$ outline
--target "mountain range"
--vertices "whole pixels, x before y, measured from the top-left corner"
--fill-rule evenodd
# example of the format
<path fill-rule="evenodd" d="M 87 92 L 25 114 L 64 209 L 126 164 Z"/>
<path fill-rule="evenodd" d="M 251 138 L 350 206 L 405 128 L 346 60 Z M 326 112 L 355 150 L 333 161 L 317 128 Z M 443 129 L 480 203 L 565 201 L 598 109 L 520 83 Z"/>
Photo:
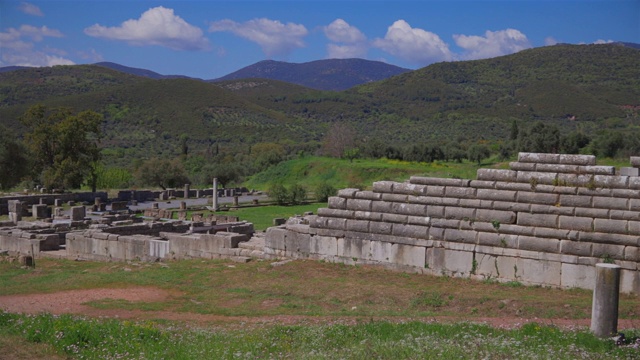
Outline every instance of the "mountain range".
<path fill-rule="evenodd" d="M 177 76 L 165 76 L 146 70 L 125 67 L 112 63 L 15 69 L 0 72 L 0 122 L 20 135 L 24 130 L 17 118 L 30 106 L 39 103 L 52 107 L 67 106 L 79 110 L 91 109 L 105 117 L 103 142 L 105 157 L 114 162 L 127 162 L 136 157 L 174 156 L 181 138 L 188 138 L 192 151 L 209 151 L 212 146 L 246 153 L 251 145 L 262 142 L 276 142 L 287 145 L 290 149 L 313 150 L 320 144 L 328 128 L 337 122 L 344 123 L 357 130 L 360 139 L 398 145 L 474 141 L 494 142 L 508 137 L 511 123 L 539 121 L 557 125 L 562 131 L 577 130 L 587 133 L 594 133 L 604 128 L 640 127 L 640 50 L 620 44 L 560 45 L 530 49 L 510 55 L 483 60 L 437 63 L 415 71 L 397 70 L 402 72 L 391 77 L 392 69 L 373 62 L 355 59 L 294 64 L 262 62 L 240 71 L 250 78 L 207 81 Z M 316 78 L 316 84 L 329 83 L 340 72 L 353 74 L 351 79 L 360 79 L 357 85 L 341 91 L 324 91 L 295 84 L 290 74 L 298 74 L 298 83 Z M 385 80 L 373 81 L 374 76 L 382 76 Z M 278 79 L 266 79 L 266 72 Z M 289 82 L 283 81 L 282 76 L 290 76 Z"/>

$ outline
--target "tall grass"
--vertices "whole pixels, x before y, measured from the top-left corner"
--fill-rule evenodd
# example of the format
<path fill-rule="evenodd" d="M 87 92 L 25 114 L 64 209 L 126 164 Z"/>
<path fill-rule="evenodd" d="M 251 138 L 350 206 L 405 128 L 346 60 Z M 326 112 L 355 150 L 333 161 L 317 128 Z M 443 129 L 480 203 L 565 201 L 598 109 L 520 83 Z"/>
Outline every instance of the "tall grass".
<path fill-rule="evenodd" d="M 413 322 L 404 323 L 370 322 L 349 325 L 336 323 L 327 325 L 265 326 L 258 325 L 237 329 L 203 329 L 150 322 L 133 323 L 126 321 L 87 319 L 69 316 L 36 315 L 30 316 L 0 313 L 0 335 L 20 336 L 30 342 L 50 344 L 62 355 L 80 359 L 265 359 L 281 358 L 310 359 L 520 359 L 602 359 L 631 358 L 638 355 L 639 350 L 631 348 L 618 348 L 609 340 L 602 340 L 583 330 L 574 331 L 562 330 L 555 327 L 530 324 L 511 330 L 493 328 L 486 325 L 466 323 L 448 324 Z"/>

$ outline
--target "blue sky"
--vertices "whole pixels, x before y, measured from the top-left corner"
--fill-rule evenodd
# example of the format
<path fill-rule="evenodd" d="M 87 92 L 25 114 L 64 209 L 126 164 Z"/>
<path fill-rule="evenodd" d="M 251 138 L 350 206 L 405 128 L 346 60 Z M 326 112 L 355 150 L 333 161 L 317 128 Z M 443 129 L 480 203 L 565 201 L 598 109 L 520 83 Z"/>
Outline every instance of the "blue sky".
<path fill-rule="evenodd" d="M 72 0 L 24 1 L 0 0 L 0 65 L 44 66 L 92 63 L 106 61 L 153 70 L 162 74 L 177 74 L 209 79 L 217 78 L 262 60 L 268 59 L 299 63 L 330 58 L 365 58 L 414 69 L 436 62 L 488 58 L 512 53 L 528 48 L 563 43 L 581 44 L 616 41 L 640 43 L 640 0 L 472 0 L 376 1 L 354 0 L 330 1 L 213 1 L 195 0 L 173 1 L 140 1 Z"/>

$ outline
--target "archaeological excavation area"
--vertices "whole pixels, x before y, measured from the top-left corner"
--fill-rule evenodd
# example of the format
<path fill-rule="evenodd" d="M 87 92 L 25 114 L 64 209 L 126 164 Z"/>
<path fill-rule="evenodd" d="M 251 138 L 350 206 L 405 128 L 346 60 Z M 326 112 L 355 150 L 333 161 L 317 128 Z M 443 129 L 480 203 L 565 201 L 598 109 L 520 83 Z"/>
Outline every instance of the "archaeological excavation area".
<path fill-rule="evenodd" d="M 629 167 L 596 166 L 596 157 L 587 155 L 520 153 L 517 161 L 510 163 L 508 169 L 478 169 L 477 179 L 451 179 L 415 176 L 404 182 L 380 181 L 373 183 L 371 190 L 343 189 L 315 214 L 295 217 L 264 232 L 255 232 L 252 224 L 232 216 L 195 214 L 187 218 L 186 209 L 166 210 L 150 208 L 140 215 L 131 214 L 127 207 L 134 202 L 161 198 L 155 194 L 147 194 L 145 200 L 130 191 L 127 199 L 108 200 L 105 194 L 65 195 L 18 196 L 0 199 L 0 213 L 9 214 L 9 221 L 0 223 L 0 251 L 13 255 L 62 257 L 70 259 L 106 261 L 170 261 L 191 258 L 227 258 L 245 262 L 254 259 L 307 259 L 382 266 L 396 270 L 442 276 L 466 277 L 553 287 L 593 289 L 596 263 L 613 263 L 621 267 L 621 292 L 640 294 L 640 273 L 638 268 L 640 239 L 640 157 L 631 157 Z M 64 215 L 56 208 L 70 201 L 75 202 Z M 32 216 L 42 219 L 28 222 L 21 219 L 29 209 Z M 183 211 L 176 221 L 163 211 Z M 189 188 L 183 195 L 194 196 Z"/>

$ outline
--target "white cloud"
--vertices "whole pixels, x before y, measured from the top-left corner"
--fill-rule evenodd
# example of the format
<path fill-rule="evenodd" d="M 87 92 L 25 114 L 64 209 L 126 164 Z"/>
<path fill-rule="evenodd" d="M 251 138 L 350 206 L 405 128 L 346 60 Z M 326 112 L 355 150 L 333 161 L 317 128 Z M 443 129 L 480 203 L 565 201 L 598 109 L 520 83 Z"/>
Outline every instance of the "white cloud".
<path fill-rule="evenodd" d="M 493 32 L 491 31 L 486 31 L 484 36 L 452 35 L 457 45 L 466 50 L 462 57 L 464 59 L 481 59 L 488 58 L 515 53 L 522 50 L 532 47 L 531 43 L 523 33 L 515 29 L 508 29 Z"/>
<path fill-rule="evenodd" d="M 452 60 L 453 56 L 449 49 L 447 44 L 442 41 L 438 35 L 418 28 L 412 28 L 405 20 L 398 20 L 389 27 L 384 38 L 376 38 L 372 45 L 390 54 L 422 66 L 435 62 Z"/>
<path fill-rule="evenodd" d="M 544 39 L 544 42 L 545 46 L 550 46 L 558 44 L 558 42 L 554 37 L 550 36 Z"/>
<path fill-rule="evenodd" d="M 115 27 L 107 27 L 97 24 L 90 26 L 84 30 L 85 34 L 94 37 L 125 41 L 135 46 L 156 45 L 163 46 L 175 50 L 209 50 L 211 47 L 208 39 L 203 36 L 203 31 L 199 28 L 188 23 L 180 17 L 174 14 L 174 10 L 159 6 L 148 10 L 141 15 L 139 19 L 131 19 L 124 22 L 119 26 Z"/>
<path fill-rule="evenodd" d="M 44 15 L 40 8 L 37 6 L 27 2 L 23 2 L 19 5 L 18 9 L 24 13 L 29 15 L 42 17 Z"/>
<path fill-rule="evenodd" d="M 98 53 L 95 49 L 91 49 L 87 51 L 78 51 L 77 55 L 81 58 L 92 62 L 99 62 L 104 61 L 102 54 Z"/>
<path fill-rule="evenodd" d="M 227 31 L 258 44 L 268 57 L 281 56 L 285 56 L 297 48 L 301 48 L 305 46 L 303 39 L 309 32 L 303 25 L 291 23 L 284 24 L 279 21 L 261 18 L 240 23 L 227 19 L 210 23 L 209 32 L 218 32 Z"/>
<path fill-rule="evenodd" d="M 607 40 L 599 39 L 595 41 L 594 44 L 605 44 L 612 43 L 615 41 L 611 40 Z"/>
<path fill-rule="evenodd" d="M 364 57 L 366 54 L 368 49 L 367 38 L 358 28 L 350 25 L 342 19 L 337 19 L 323 29 L 323 30 L 328 39 L 334 42 L 327 45 L 328 58 L 353 58 Z"/>
<path fill-rule="evenodd" d="M 38 28 L 30 25 L 22 25 L 19 29 L 10 28 L 5 32 L 0 32 L 0 66 L 7 66 L 13 65 L 18 66 L 43 66 L 66 65 L 75 64 L 70 60 L 64 57 L 66 52 L 59 49 L 47 47 L 42 50 L 36 49 L 36 43 L 40 42 L 46 37 L 54 37 L 59 38 L 64 36 L 60 31 L 43 26 Z"/>

